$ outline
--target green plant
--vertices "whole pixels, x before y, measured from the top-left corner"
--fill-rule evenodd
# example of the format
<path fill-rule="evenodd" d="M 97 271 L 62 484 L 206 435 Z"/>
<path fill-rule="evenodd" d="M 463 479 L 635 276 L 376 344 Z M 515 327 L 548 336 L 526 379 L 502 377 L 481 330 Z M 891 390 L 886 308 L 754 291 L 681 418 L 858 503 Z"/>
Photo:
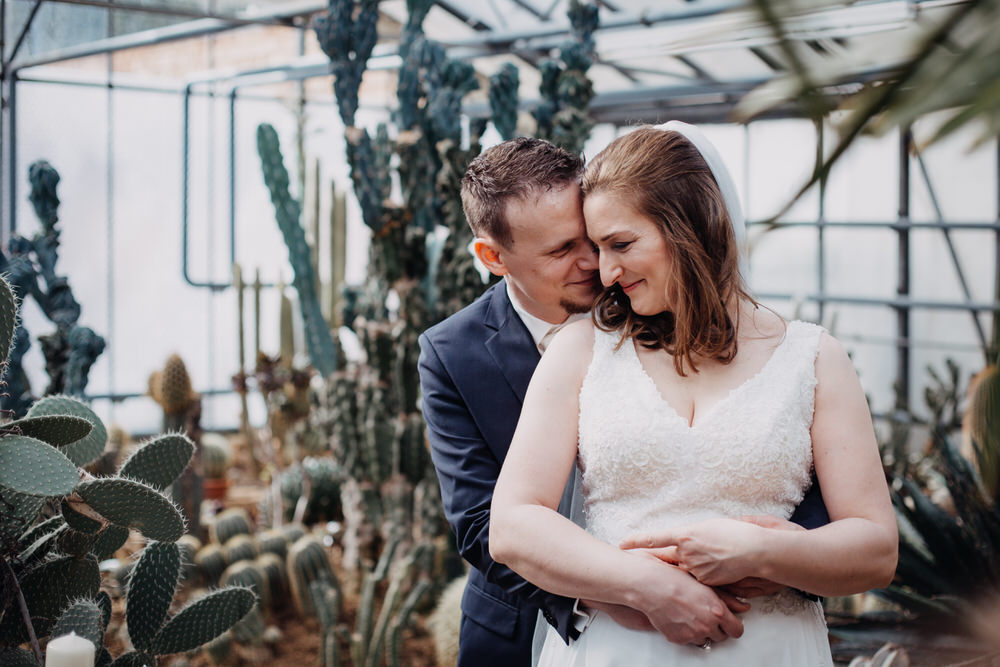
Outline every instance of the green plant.
<path fill-rule="evenodd" d="M 300 613 L 307 616 L 316 616 L 316 611 L 309 588 L 314 582 L 322 580 L 339 592 L 340 585 L 322 542 L 310 535 L 305 535 L 297 540 L 289 549 L 286 561 L 286 568 L 292 596 Z"/>
<path fill-rule="evenodd" d="M 901 606 L 919 620 L 959 632 L 981 632 L 984 617 L 978 606 L 983 603 L 995 605 L 1000 599 L 1000 504 L 986 490 L 972 463 L 960 454 L 952 439 L 961 394 L 959 390 L 960 376 L 956 366 L 949 364 L 948 380 L 934 373 L 935 383 L 924 393 L 934 420 L 931 424 L 931 448 L 924 465 L 907 467 L 892 475 L 891 491 L 900 527 L 899 562 L 893 584 L 879 593 Z M 981 466 L 998 452 L 979 446 L 976 451 Z M 988 418 L 997 419 L 995 411 Z"/>
<path fill-rule="evenodd" d="M 66 277 L 56 273 L 61 230 L 57 229 L 59 200 L 56 189 L 61 176 L 45 159 L 30 164 L 28 176 L 31 187 L 29 198 L 42 229 L 29 240 L 15 234 L 9 239 L 6 253 L 0 251 L 0 269 L 18 299 L 33 298 L 45 316 L 57 326 L 54 332 L 39 337 L 50 381 L 44 393 L 82 396 L 87 385 L 90 368 L 105 348 L 105 340 L 90 328 L 78 325 L 81 309 L 73 294 Z M 23 415 L 33 401 L 30 384 L 21 362 L 31 343 L 28 332 L 16 319 L 11 319 L 12 335 L 3 348 L 3 357 L 8 365 L 7 389 L 0 397 L 0 407 L 16 415 Z"/>
<path fill-rule="evenodd" d="M 802 3 L 795 0 L 754 0 L 757 17 L 771 30 L 785 65 L 783 72 L 744 97 L 736 111 L 737 118 L 744 121 L 787 102 L 797 102 L 806 114 L 818 122 L 828 115 L 838 98 L 846 97 L 839 106 L 842 112 L 833 121 L 839 138 L 832 150 L 817 155 L 817 160 L 809 180 L 774 218 L 778 218 L 811 187 L 827 177 L 832 167 L 862 133 L 882 134 L 896 128 L 907 129 L 913 122 L 931 112 L 944 110 L 944 118 L 924 145 L 929 145 L 965 127 L 973 127 L 978 135 L 977 144 L 987 141 L 1000 131 L 997 100 L 1000 89 L 1000 47 L 993 35 L 1000 22 L 1000 4 L 992 0 L 971 0 L 932 14 L 921 13 L 915 30 L 911 31 L 897 52 L 903 54 L 874 76 L 859 77 L 859 64 L 853 50 L 844 48 L 839 56 L 830 54 L 819 64 L 804 53 L 813 49 L 807 40 L 795 41 L 790 38 L 788 26 L 802 14 L 849 4 L 835 0 L 819 3 Z M 844 96 L 845 88 L 853 92 Z"/>
<path fill-rule="evenodd" d="M 98 563 L 119 549 L 134 528 L 150 541 L 130 570 L 125 620 L 136 652 L 118 657 L 119 665 L 138 659 L 153 665 L 156 656 L 186 651 L 208 641 L 232 625 L 255 605 L 253 593 L 239 588 L 220 590 L 167 618 L 167 614 L 181 573 L 180 547 L 177 542 L 184 532 L 184 520 L 177 508 L 161 493 L 188 464 L 195 445 L 183 435 L 165 435 L 145 443 L 122 466 L 115 477 L 94 478 L 79 469 L 102 453 L 107 435 L 102 423 L 86 405 L 66 396 L 51 396 L 34 403 L 24 419 L 0 426 L 0 531 L 3 561 L 3 592 L 0 601 L 0 650 L 19 655 L 19 660 L 43 663 L 39 639 L 70 628 L 95 642 L 101 665 L 111 664 L 111 657 L 100 640 L 109 618 L 110 602 L 102 591 Z M 7 285 L 0 280 L 0 319 L 13 313 L 13 296 Z M 17 650 L 23 641 L 31 644 L 31 653 Z M 9 331 L 10 320 L 0 320 L 0 331 Z"/>
<path fill-rule="evenodd" d="M 241 508 L 230 508 L 216 515 L 208 530 L 212 540 L 221 545 L 225 545 L 234 537 L 240 535 L 251 535 L 253 531 L 252 521 L 247 511 Z"/>
<path fill-rule="evenodd" d="M 316 291 L 317 282 L 310 252 L 300 220 L 301 206 L 290 194 L 288 174 L 283 163 L 276 131 L 269 124 L 261 124 L 257 130 L 257 145 L 262 164 L 264 179 L 270 192 L 278 223 L 289 251 L 289 259 L 294 271 L 293 283 L 297 291 L 305 325 L 305 336 L 312 364 L 324 378 L 336 372 L 338 355 L 336 343 L 323 317 L 318 295 Z"/>

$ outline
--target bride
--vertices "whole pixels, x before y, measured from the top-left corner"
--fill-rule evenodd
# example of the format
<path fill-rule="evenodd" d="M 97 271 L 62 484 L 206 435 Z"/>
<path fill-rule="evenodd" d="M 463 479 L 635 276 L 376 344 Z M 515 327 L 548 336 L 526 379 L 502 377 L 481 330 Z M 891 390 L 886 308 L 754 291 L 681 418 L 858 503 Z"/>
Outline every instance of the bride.
<path fill-rule="evenodd" d="M 840 344 L 815 324 L 785 321 L 755 302 L 740 279 L 739 240 L 744 225 L 732 181 L 711 144 L 694 126 L 672 122 L 664 126 L 639 128 L 615 140 L 587 166 L 582 185 L 587 233 L 598 250 L 603 293 L 596 303 L 592 320 L 569 325 L 553 340 L 532 378 L 516 432 L 494 492 L 489 539 L 491 555 L 546 591 L 579 599 L 592 609 L 638 609 L 628 627 L 617 624 L 608 614 L 592 610 L 589 628 L 567 646 L 551 629 L 546 637 L 540 665 L 832 665 L 826 627 L 817 596 L 846 595 L 889 584 L 898 558 L 896 527 L 866 401 L 850 361 Z M 783 585 L 779 593 L 753 598 L 741 615 L 742 637 L 727 623 L 691 627 L 649 599 L 649 576 L 694 578 L 709 588 L 760 578 Z M 788 518 L 806 490 L 815 469 L 832 523 L 813 530 L 785 530 L 759 516 Z M 563 485 L 576 460 L 582 469 L 587 532 L 556 513 Z M 720 620 L 729 612 L 716 597 L 703 598 Z"/>

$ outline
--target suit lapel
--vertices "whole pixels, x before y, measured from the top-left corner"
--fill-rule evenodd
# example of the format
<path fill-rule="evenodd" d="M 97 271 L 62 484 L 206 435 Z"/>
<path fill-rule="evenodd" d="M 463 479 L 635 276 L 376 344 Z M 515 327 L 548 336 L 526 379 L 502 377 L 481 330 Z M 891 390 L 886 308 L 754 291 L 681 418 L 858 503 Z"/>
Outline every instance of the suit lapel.
<path fill-rule="evenodd" d="M 492 290 L 489 307 L 484 315 L 484 324 L 496 332 L 485 340 L 485 346 L 520 402 L 523 404 L 525 393 L 540 356 L 529 332 L 515 312 L 507 294 L 505 281 L 500 281 Z"/>

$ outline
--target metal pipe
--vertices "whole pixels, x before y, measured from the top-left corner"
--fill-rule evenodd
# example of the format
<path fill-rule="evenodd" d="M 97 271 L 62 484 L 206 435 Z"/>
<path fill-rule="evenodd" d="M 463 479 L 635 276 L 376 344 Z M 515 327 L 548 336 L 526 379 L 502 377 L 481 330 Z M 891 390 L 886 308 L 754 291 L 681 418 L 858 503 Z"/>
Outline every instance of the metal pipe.
<path fill-rule="evenodd" d="M 8 81 L 9 91 L 7 100 L 8 118 L 8 155 L 9 159 L 8 170 L 8 186 L 9 190 L 8 205 L 8 226 L 9 236 L 13 235 L 16 230 L 17 197 L 16 192 L 17 179 L 16 175 L 17 167 L 16 126 L 17 114 L 16 95 L 17 73 L 11 70 Z"/>
<path fill-rule="evenodd" d="M 82 57 L 115 52 L 121 50 L 164 43 L 181 39 L 206 35 L 224 31 L 234 27 L 234 20 L 203 19 L 175 25 L 138 32 L 56 50 L 26 59 L 17 64 L 17 70 Z M 298 0 L 294 1 L 271 4 L 272 10 L 263 12 L 252 18 L 257 21 L 288 19 L 304 15 L 308 15 L 326 8 L 327 4 L 326 0 Z"/>
<path fill-rule="evenodd" d="M 221 290 L 229 287 L 231 282 L 218 283 L 197 281 L 191 278 L 189 267 L 189 201 L 190 189 L 189 185 L 190 151 L 190 94 L 194 84 L 188 84 L 185 88 L 183 99 L 182 123 L 183 127 L 182 152 L 182 276 L 186 283 L 194 287 L 202 287 L 214 290 Z M 230 256 L 235 262 L 235 236 L 230 234 Z"/>
<path fill-rule="evenodd" d="M 898 186 L 898 219 L 909 222 L 910 212 L 910 173 L 909 150 L 912 138 L 909 126 L 901 131 L 898 152 L 899 173 Z M 910 291 L 910 272 L 909 229 L 902 228 L 897 231 L 897 256 L 898 268 L 896 292 L 899 298 L 908 298 Z M 904 405 L 897 405 L 896 408 L 905 408 L 909 405 L 910 399 L 909 365 L 910 361 L 909 348 L 899 347 L 897 351 L 897 396 L 902 398 Z M 903 339 L 910 338 L 910 327 L 909 308 L 894 304 L 897 322 L 897 337 Z"/>
<path fill-rule="evenodd" d="M 825 174 L 819 180 L 819 195 L 817 225 L 817 289 L 820 294 L 826 294 L 825 267 L 825 236 L 824 232 L 825 214 L 825 203 L 827 178 Z M 822 165 L 824 160 L 824 121 L 822 118 L 816 121 L 815 126 L 817 133 L 816 155 L 817 165 Z M 825 314 L 825 302 L 818 302 L 818 322 L 823 323 Z"/>
<path fill-rule="evenodd" d="M 117 0 L 110 2 L 103 0 L 48 0 L 52 2 L 63 4 L 80 5 L 104 9 L 157 14 L 192 19 L 209 19 L 225 21 L 237 25 L 289 25 L 283 19 L 266 19 L 244 18 L 232 15 L 223 15 L 197 11 L 174 5 L 147 5 L 131 2 L 124 2 Z"/>
<path fill-rule="evenodd" d="M 15 42 L 10 55 L 7 59 L 3 61 L 3 70 L 6 70 L 15 57 L 28 33 L 38 11 L 44 0 L 36 0 L 22 29 Z"/>
<path fill-rule="evenodd" d="M 945 310 L 973 310 L 981 312 L 993 312 L 1000 311 L 1000 301 L 992 302 L 954 302 L 914 299 L 907 297 L 885 298 L 817 294 L 802 294 L 786 292 L 755 292 L 755 296 L 765 299 L 788 300 L 792 301 L 803 300 L 818 302 L 879 307 L 886 307 L 905 312 L 910 309 Z"/>

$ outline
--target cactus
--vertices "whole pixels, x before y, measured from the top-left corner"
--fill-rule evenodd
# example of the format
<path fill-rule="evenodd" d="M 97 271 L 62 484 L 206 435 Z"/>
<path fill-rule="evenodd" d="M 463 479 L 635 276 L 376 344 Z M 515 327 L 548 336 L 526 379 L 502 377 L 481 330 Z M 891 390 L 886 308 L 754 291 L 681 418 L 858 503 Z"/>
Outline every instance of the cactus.
<path fill-rule="evenodd" d="M 433 640 L 438 665 L 457 664 L 458 656 L 458 646 L 462 613 L 461 602 L 467 582 L 467 576 L 462 576 L 451 581 L 444 589 L 433 611 L 428 619 L 428 628 Z"/>
<path fill-rule="evenodd" d="M 315 616 L 316 612 L 309 589 L 311 583 L 315 581 L 325 581 L 339 591 L 340 585 L 331 565 L 325 548 L 319 540 L 312 536 L 308 535 L 299 539 L 290 547 L 287 558 L 287 573 L 293 598 L 300 613 L 307 616 Z"/>
<path fill-rule="evenodd" d="M 107 623 L 102 609 L 96 600 L 86 599 L 81 599 L 73 602 L 63 610 L 52 629 L 52 637 L 58 637 L 73 633 L 90 641 L 95 645 L 95 649 L 103 648 L 103 634 Z"/>
<path fill-rule="evenodd" d="M 226 562 L 231 565 L 243 560 L 253 560 L 258 554 L 255 542 L 253 536 L 242 534 L 236 535 L 227 540 L 223 546 L 223 552 Z"/>
<path fill-rule="evenodd" d="M 91 424 L 91 430 L 86 436 L 74 442 L 60 446 L 60 450 L 77 466 L 84 466 L 90 463 L 102 453 L 107 443 L 107 431 L 102 422 L 88 406 L 70 396 L 52 395 L 43 398 L 34 403 L 26 413 L 29 418 L 48 416 L 66 415 L 84 419 Z"/>
<path fill-rule="evenodd" d="M 84 418 L 67 415 L 46 415 L 35 417 L 28 417 L 3 424 L 0 428 L 5 433 L 21 435 L 36 438 L 56 447 L 63 447 L 74 443 L 88 436 L 92 430 L 92 424 Z"/>
<path fill-rule="evenodd" d="M 519 71 L 516 66 L 511 63 L 506 63 L 490 78 L 489 99 L 494 125 L 504 141 L 514 138 L 517 124 L 519 83 Z"/>
<path fill-rule="evenodd" d="M 217 515 L 210 526 L 209 531 L 212 540 L 219 544 L 224 545 L 231 539 L 238 535 L 249 535 L 253 532 L 251 519 L 247 511 L 241 508 L 230 508 Z"/>
<path fill-rule="evenodd" d="M 88 328 L 78 325 L 81 310 L 65 277 L 56 273 L 60 231 L 56 228 L 59 200 L 56 191 L 60 176 L 47 161 L 41 160 L 29 166 L 30 198 L 42 229 L 30 240 L 14 235 L 9 241 L 6 253 L 0 253 L 0 271 L 9 281 L 7 291 L 20 298 L 33 297 L 44 314 L 57 327 L 52 333 L 39 337 L 46 363 L 45 367 L 50 379 L 45 394 L 65 393 L 78 396 L 83 395 L 91 366 L 104 350 L 105 340 Z M 31 342 L 28 333 L 12 314 L 12 307 L 2 305 L 5 325 L 0 333 L 0 347 L 11 371 L 8 381 L 8 390 L 1 398 L 0 407 L 17 415 L 23 415 L 32 402 L 30 383 L 20 363 Z"/>
<path fill-rule="evenodd" d="M 201 449 L 201 460 L 203 473 L 206 478 L 215 479 L 221 479 L 225 477 L 231 458 L 231 454 L 228 442 L 225 437 L 217 434 L 207 433 L 202 436 L 200 443 Z"/>
<path fill-rule="evenodd" d="M 152 652 L 158 655 L 178 653 L 194 649 L 210 641 L 229 629 L 253 609 L 256 603 L 256 598 L 252 592 L 243 588 L 231 588 L 215 591 L 188 605 L 168 620 L 159 631 L 153 644 Z"/>
<path fill-rule="evenodd" d="M 595 57 L 595 47 L 593 33 L 599 22 L 597 6 L 583 3 L 578 0 L 570 0 L 568 14 L 572 28 L 572 39 L 560 47 L 560 63 L 552 60 L 544 61 L 540 66 L 541 76 L 540 93 L 543 100 L 534 113 L 537 124 L 537 136 L 550 141 L 574 154 L 580 154 L 594 124 L 586 111 L 594 95 L 593 87 L 586 74 Z"/>
<path fill-rule="evenodd" d="M 183 516 L 178 508 L 168 499 L 153 488 L 140 482 L 122 478 L 106 478 L 84 482 L 77 486 L 76 491 L 87 504 L 111 522 L 137 530 L 149 539 L 172 542 L 177 540 L 184 532 L 185 526 Z"/>
<path fill-rule="evenodd" d="M 204 580 L 208 585 L 212 585 L 218 582 L 227 565 L 224 553 L 221 546 L 217 544 L 208 544 L 197 552 L 194 560 L 196 565 Z"/>
<path fill-rule="evenodd" d="M 180 579 L 181 569 L 181 556 L 179 547 L 175 543 L 157 542 L 150 542 L 140 555 L 130 575 L 127 596 L 126 618 L 130 638 L 134 646 L 141 651 L 149 651 L 165 619 Z"/>
<path fill-rule="evenodd" d="M 0 486 L 21 494 L 49 497 L 66 495 L 72 492 L 78 481 L 77 469 L 70 460 L 57 449 L 39 440 L 23 436 L 10 435 L 3 439 L 3 446 L 0 450 Z"/>
<path fill-rule="evenodd" d="M 264 175 L 275 209 L 277 220 L 289 250 L 289 259 L 294 271 L 293 283 L 298 293 L 304 322 L 306 342 L 312 364 L 323 377 L 328 377 L 336 371 L 337 355 L 336 344 L 325 322 L 316 289 L 317 282 L 310 257 L 310 252 L 300 220 L 300 205 L 290 194 L 288 188 L 288 175 L 283 164 L 277 134 L 273 127 L 263 123 L 257 130 L 257 144 Z"/>
<path fill-rule="evenodd" d="M 987 499 L 991 499 L 995 505 L 1000 506 L 1000 366 L 990 365 L 977 375 L 970 389 L 968 403 L 963 426 L 963 434 L 968 443 L 968 449 L 972 450 L 981 483 Z"/>
<path fill-rule="evenodd" d="M 274 553 L 263 553 L 255 559 L 254 564 L 264 576 L 269 594 L 269 603 L 275 607 L 286 600 L 288 596 L 288 581 L 286 564 L 284 557 Z"/>
<path fill-rule="evenodd" d="M 125 543 L 131 526 L 153 540 L 134 564 L 119 569 L 130 571 L 126 618 L 133 641 L 141 650 L 117 657 L 116 664 L 155 664 L 155 655 L 197 646 L 232 626 L 254 603 L 253 593 L 242 589 L 226 589 L 214 594 L 212 602 L 164 621 L 181 570 L 180 548 L 173 542 L 180 538 L 184 527 L 182 516 L 157 487 L 165 487 L 187 467 L 193 448 L 190 442 L 178 436 L 165 436 L 144 444 L 120 471 L 138 479 L 119 476 L 79 481 L 83 473 L 76 468 L 99 456 L 106 442 L 106 429 L 93 412 L 77 400 L 66 396 L 51 396 L 34 403 L 25 419 L 0 429 L 0 493 L 5 509 L 0 515 L 0 529 L 5 596 L 0 603 L 0 648 L 4 660 L 26 660 L 24 653 L 12 650 L 21 642 L 30 642 L 35 664 L 44 662 L 39 638 L 71 629 L 99 644 L 110 617 L 110 598 L 102 591 L 98 560 L 107 558 Z M 207 630 L 188 632 L 187 623 L 192 619 L 201 624 L 200 611 L 215 614 Z M 45 499 L 50 497 L 59 514 L 39 521 Z M 101 665 L 114 664 L 107 650 L 99 646 L 98 660 Z M 0 332 L 8 326 L 10 313 L 0 304 Z M 31 469 L 31 480 L 19 472 Z M 0 303 L 6 290 L 0 289 Z"/>
<path fill-rule="evenodd" d="M 252 560 L 244 559 L 233 563 L 227 567 L 220 579 L 220 584 L 224 586 L 239 586 L 251 590 L 257 595 L 262 607 L 268 607 L 271 603 L 271 594 L 266 573 Z"/>
<path fill-rule="evenodd" d="M 194 410 L 199 398 L 193 389 L 192 383 L 183 360 L 179 355 L 174 354 L 169 356 L 163 368 L 155 371 L 150 375 L 148 382 L 148 393 L 163 411 L 163 430 L 170 432 L 184 432 L 189 413 Z"/>
<path fill-rule="evenodd" d="M 193 442 L 183 434 L 167 434 L 153 439 L 141 446 L 124 462 L 118 472 L 120 476 L 142 482 L 160 491 L 166 490 L 175 479 L 180 476 L 192 458 L 195 448 Z"/>

